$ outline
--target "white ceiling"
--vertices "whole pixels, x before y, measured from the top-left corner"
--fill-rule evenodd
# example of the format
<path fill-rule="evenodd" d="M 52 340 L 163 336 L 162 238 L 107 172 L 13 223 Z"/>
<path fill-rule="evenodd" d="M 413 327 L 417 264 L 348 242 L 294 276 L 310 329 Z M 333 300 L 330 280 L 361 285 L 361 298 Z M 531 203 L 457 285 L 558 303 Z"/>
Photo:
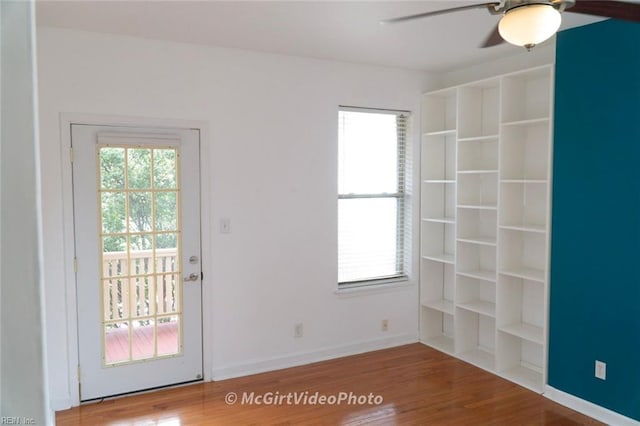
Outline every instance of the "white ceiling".
<path fill-rule="evenodd" d="M 485 1 L 346 1 L 78 1 L 38 1 L 36 13 L 38 25 L 51 26 L 183 42 L 326 59 L 431 71 L 442 71 L 520 53 L 522 49 L 506 44 L 486 49 L 477 47 L 499 19 L 482 9 L 467 11 L 394 25 L 380 25 L 379 20 Z M 596 18 L 567 13 L 563 15 L 563 29 L 594 22 Z"/>

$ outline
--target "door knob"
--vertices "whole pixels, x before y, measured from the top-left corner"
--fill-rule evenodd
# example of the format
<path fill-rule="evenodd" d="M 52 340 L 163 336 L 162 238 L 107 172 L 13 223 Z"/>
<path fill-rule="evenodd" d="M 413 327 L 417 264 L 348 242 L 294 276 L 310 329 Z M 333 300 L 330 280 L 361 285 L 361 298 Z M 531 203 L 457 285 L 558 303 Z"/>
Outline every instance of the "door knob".
<path fill-rule="evenodd" d="M 185 282 L 190 281 L 198 281 L 199 279 L 199 274 L 195 273 L 191 273 L 190 275 L 183 278 L 184 283 Z"/>

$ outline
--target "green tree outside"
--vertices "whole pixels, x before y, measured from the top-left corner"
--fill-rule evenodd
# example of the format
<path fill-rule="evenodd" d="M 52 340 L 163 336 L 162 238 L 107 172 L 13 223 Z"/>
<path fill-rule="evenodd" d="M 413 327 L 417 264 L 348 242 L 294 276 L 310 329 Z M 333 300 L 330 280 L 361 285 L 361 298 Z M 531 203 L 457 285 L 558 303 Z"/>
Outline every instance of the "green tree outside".
<path fill-rule="evenodd" d="M 153 248 L 152 232 L 177 231 L 177 208 L 178 202 L 176 160 L 176 153 L 175 149 L 102 147 L 99 152 L 102 190 L 101 196 L 102 224 L 102 232 L 106 234 L 125 234 L 129 224 L 129 232 L 144 233 L 138 238 L 132 238 L 131 250 L 147 250 Z M 126 239 L 116 236 L 106 236 L 102 247 L 104 252 L 126 251 Z M 156 248 L 176 248 L 177 240 L 175 233 L 156 234 Z M 125 155 L 127 156 L 126 169 L 125 174 Z M 128 201 L 126 189 L 130 190 L 128 194 Z M 152 189 L 160 190 L 153 193 Z"/>

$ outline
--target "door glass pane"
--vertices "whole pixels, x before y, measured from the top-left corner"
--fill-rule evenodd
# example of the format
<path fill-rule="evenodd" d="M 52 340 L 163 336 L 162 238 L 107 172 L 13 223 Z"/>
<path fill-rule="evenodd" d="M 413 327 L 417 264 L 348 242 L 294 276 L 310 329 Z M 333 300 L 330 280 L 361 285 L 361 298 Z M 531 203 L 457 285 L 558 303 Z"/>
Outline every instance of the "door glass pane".
<path fill-rule="evenodd" d="M 151 149 L 128 148 L 128 166 L 127 185 L 129 189 L 151 189 Z"/>
<path fill-rule="evenodd" d="M 156 243 L 158 249 L 171 249 L 176 250 L 178 246 L 177 247 L 178 241 L 178 234 L 174 233 L 159 233 L 156 237 Z"/>
<path fill-rule="evenodd" d="M 129 238 L 131 242 L 130 247 L 130 273 L 132 276 L 153 274 L 153 249 L 152 251 L 153 238 L 152 234 L 141 234 L 137 235 L 133 235 Z"/>
<path fill-rule="evenodd" d="M 134 321 L 133 323 L 132 338 L 132 356 L 133 360 L 150 358 L 154 356 L 155 348 L 155 322 L 153 318 L 144 320 Z"/>
<path fill-rule="evenodd" d="M 125 192 L 103 192 L 101 195 L 102 223 L 102 232 L 105 234 L 109 234 L 126 233 L 126 215 Z"/>
<path fill-rule="evenodd" d="M 147 232 L 152 231 L 152 213 L 151 198 L 152 200 L 151 192 L 137 192 L 129 192 L 129 207 L 128 211 L 129 215 L 129 232 Z"/>
<path fill-rule="evenodd" d="M 129 306 L 129 287 L 127 279 L 115 278 L 114 279 L 104 280 L 103 283 L 103 294 L 104 318 L 106 321 L 123 319 L 129 316 L 128 310 Z"/>
<path fill-rule="evenodd" d="M 180 344 L 180 337 L 179 316 L 162 317 L 158 318 L 158 355 L 170 355 L 178 353 L 181 351 Z"/>
<path fill-rule="evenodd" d="M 144 277 L 138 277 L 132 278 L 133 305 L 132 307 L 133 311 L 131 316 L 140 317 L 146 317 L 154 314 L 155 310 L 155 288 L 154 284 L 155 280 L 153 276 L 146 276 Z"/>
<path fill-rule="evenodd" d="M 107 277 L 118 276 L 127 274 L 128 257 L 127 256 L 127 236 L 107 236 L 102 238 L 103 253 L 102 254 L 102 276 L 106 278 Z"/>
<path fill-rule="evenodd" d="M 128 322 L 116 322 L 112 323 L 108 323 L 104 325 L 105 337 L 105 364 L 111 364 L 125 362 L 130 360 L 129 329 Z"/>
<path fill-rule="evenodd" d="M 154 149 L 154 187 L 157 189 L 177 189 L 177 162 L 176 151 L 173 149 Z"/>
<path fill-rule="evenodd" d="M 99 214 L 102 246 L 101 255 L 101 286 L 103 317 L 104 365 L 113 365 L 162 356 L 181 354 L 181 331 L 179 326 L 182 312 L 181 295 L 182 278 L 180 246 L 179 211 L 180 189 L 177 184 L 178 154 L 175 148 L 99 146 L 99 187 L 101 206 Z"/>
<path fill-rule="evenodd" d="M 155 215 L 155 228 L 159 231 L 173 231 L 177 230 L 177 211 L 176 207 L 177 203 L 177 191 L 169 191 L 167 192 L 158 192 L 156 193 L 154 206 L 156 214 Z"/>
<path fill-rule="evenodd" d="M 177 286 L 178 280 L 178 276 L 175 274 L 164 274 L 158 276 L 156 297 L 157 303 L 157 309 L 158 313 L 172 313 L 178 311 L 179 303 L 179 294 Z"/>
<path fill-rule="evenodd" d="M 101 188 L 106 189 L 120 189 L 124 188 L 124 181 L 125 176 L 124 172 L 125 166 L 125 149 L 117 147 L 110 148 L 108 147 L 103 147 L 100 152 L 100 162 Z"/>

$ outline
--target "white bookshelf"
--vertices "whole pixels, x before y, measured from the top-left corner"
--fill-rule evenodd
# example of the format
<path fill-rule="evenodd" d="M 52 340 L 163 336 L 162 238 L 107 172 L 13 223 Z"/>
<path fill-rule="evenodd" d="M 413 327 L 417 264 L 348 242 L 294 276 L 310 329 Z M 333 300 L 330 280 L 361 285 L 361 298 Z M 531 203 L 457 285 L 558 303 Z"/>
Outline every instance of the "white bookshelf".
<path fill-rule="evenodd" d="M 420 243 L 421 252 L 420 267 L 421 282 L 420 295 L 420 319 L 421 341 L 446 353 L 454 354 L 454 327 L 455 307 L 454 303 L 456 199 L 457 183 L 457 91 L 453 89 L 433 93 L 423 99 L 422 110 L 423 133 L 421 147 L 421 220 Z"/>
<path fill-rule="evenodd" d="M 474 278 L 467 276 L 458 276 L 456 286 L 456 305 L 460 308 L 486 316 L 495 318 L 496 314 L 496 287 L 495 282 Z"/>
<path fill-rule="evenodd" d="M 496 338 L 495 325 L 495 318 L 491 316 L 485 315 L 459 307 L 456 309 L 455 348 L 455 354 L 460 358 L 477 366 L 486 370 L 495 371 L 495 342 Z"/>
<path fill-rule="evenodd" d="M 544 66 L 424 94 L 422 109 L 421 200 L 420 336 L 423 343 L 506 378 L 535 391 L 542 392 L 546 379 L 546 363 L 548 332 L 548 302 L 550 195 L 552 143 L 553 68 Z"/>
<path fill-rule="evenodd" d="M 489 79 L 479 82 L 471 83 L 457 88 L 459 100 L 457 109 L 459 130 L 458 135 L 461 141 L 471 141 L 482 142 L 488 139 L 493 139 L 498 136 L 499 128 L 500 79 Z"/>
<path fill-rule="evenodd" d="M 498 167 L 498 135 L 494 135 L 488 138 L 458 140 L 459 160 L 458 173 L 490 173 L 492 172 L 497 173 Z"/>
<path fill-rule="evenodd" d="M 457 204 L 467 206 L 476 206 L 497 207 L 498 179 L 497 169 L 494 173 L 458 174 L 458 185 Z"/>
<path fill-rule="evenodd" d="M 463 242 L 495 246 L 497 241 L 497 210 L 467 209 L 458 209 L 458 223 L 457 240 Z"/>
<path fill-rule="evenodd" d="M 487 281 L 496 281 L 496 247 L 470 243 L 463 241 L 458 241 L 457 245 L 458 255 L 456 261 L 456 269 L 457 273 Z"/>

